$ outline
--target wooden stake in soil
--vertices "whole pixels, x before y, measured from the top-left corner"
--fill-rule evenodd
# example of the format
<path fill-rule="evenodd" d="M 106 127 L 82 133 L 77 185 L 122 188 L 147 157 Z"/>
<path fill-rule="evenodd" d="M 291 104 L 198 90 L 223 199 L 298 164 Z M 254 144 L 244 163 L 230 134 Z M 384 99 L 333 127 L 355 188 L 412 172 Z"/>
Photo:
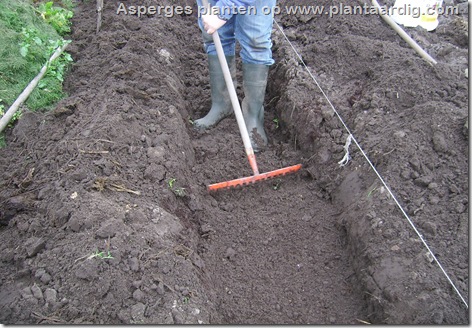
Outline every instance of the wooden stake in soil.
<path fill-rule="evenodd" d="M 4 115 L 0 120 L 0 132 L 2 132 L 8 124 L 14 115 L 21 105 L 29 96 L 42 78 L 45 74 L 50 64 L 57 58 L 61 55 L 68 45 L 67 43 L 61 47 L 58 47 L 54 53 L 50 58 L 47 63 L 43 66 L 39 73 L 28 85 L 15 101 Z"/>

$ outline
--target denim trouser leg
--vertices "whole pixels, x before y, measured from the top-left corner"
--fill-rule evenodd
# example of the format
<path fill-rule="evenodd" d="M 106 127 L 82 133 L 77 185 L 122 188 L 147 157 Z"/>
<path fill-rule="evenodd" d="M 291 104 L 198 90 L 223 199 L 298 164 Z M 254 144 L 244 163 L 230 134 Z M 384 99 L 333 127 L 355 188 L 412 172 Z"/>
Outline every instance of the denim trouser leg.
<path fill-rule="evenodd" d="M 231 19 L 226 22 L 218 31 L 225 55 L 228 56 L 235 56 L 235 47 L 236 39 L 234 31 L 234 24 L 235 18 L 235 14 Z M 201 17 L 198 18 L 198 23 L 202 33 L 204 45 L 204 49 L 208 55 L 217 55 L 212 36 L 207 33 L 204 29 Z M 199 7 L 203 6 L 202 5 L 202 0 L 196 0 Z M 214 0 L 208 0 L 212 7 L 216 1 Z"/>
<path fill-rule="evenodd" d="M 267 65 L 272 65 L 274 62 L 271 49 L 272 45 L 271 36 L 273 21 L 273 12 L 272 8 L 276 6 L 276 0 L 256 0 L 248 9 L 246 14 L 236 14 L 225 24 L 218 31 L 225 55 L 230 56 L 235 54 L 235 42 L 237 39 L 241 46 L 241 57 L 243 62 L 247 63 Z M 216 55 L 216 50 L 211 36 L 204 31 L 200 17 L 199 19 L 199 26 L 202 31 L 205 51 L 211 55 Z M 197 0 L 198 5 L 201 6 L 201 0 Z M 215 0 L 209 1 L 213 5 Z"/>
<path fill-rule="evenodd" d="M 240 55 L 242 59 L 243 63 L 270 65 L 274 63 L 271 50 L 272 46 L 271 36 L 273 23 L 273 12 L 272 8 L 275 7 L 276 0 L 258 0 L 254 2 L 255 11 L 245 15 L 236 15 L 235 26 L 235 35 L 241 46 L 241 51 Z"/>

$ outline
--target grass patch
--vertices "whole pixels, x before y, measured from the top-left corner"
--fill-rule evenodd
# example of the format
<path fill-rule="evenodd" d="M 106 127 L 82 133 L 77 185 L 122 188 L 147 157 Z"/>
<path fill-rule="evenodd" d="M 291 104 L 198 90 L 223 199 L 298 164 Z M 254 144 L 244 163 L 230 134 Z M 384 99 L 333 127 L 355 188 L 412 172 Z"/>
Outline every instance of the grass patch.
<path fill-rule="evenodd" d="M 58 2 L 44 1 L 33 4 L 31 0 L 18 0 L 12 1 L 0 0 L 0 55 L 0 92 L 3 106 L 7 108 L 11 105 L 28 84 L 39 72 L 41 68 L 51 56 L 57 46 L 64 42 L 64 36 L 70 32 L 71 19 L 73 14 L 71 10 L 73 4 L 69 1 Z M 38 87 L 32 93 L 25 104 L 30 110 L 48 110 L 59 100 L 66 96 L 62 88 L 62 83 L 64 74 L 73 59 L 66 53 L 53 63 Z"/>

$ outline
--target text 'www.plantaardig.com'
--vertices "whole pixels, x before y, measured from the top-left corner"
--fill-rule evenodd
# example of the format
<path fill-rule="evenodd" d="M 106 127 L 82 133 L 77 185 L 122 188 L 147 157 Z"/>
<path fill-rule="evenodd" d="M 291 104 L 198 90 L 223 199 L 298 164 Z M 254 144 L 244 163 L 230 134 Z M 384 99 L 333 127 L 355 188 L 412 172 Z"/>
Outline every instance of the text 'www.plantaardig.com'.
<path fill-rule="evenodd" d="M 426 13 L 420 6 L 412 6 L 394 7 L 382 6 L 378 7 L 366 4 L 360 5 L 346 5 L 340 2 L 339 4 L 327 6 L 320 5 L 306 6 L 297 5 L 277 6 L 272 7 L 268 6 L 264 6 L 258 9 L 253 6 L 232 6 L 221 9 L 217 7 L 208 8 L 203 6 L 198 7 L 198 17 L 207 13 L 218 14 L 230 14 L 234 15 L 238 14 L 251 15 L 277 15 L 281 14 L 292 15 L 307 15 L 316 16 L 327 15 L 330 17 L 341 15 L 368 15 L 389 14 L 396 12 L 400 15 L 410 15 L 414 17 L 418 17 L 423 14 L 428 15 L 436 14 L 441 15 L 455 15 L 459 14 L 459 8 L 456 6 L 447 6 L 436 8 L 428 8 Z M 180 15 L 192 15 L 194 11 L 193 6 L 167 5 L 152 5 L 148 6 L 142 5 L 127 5 L 120 1 L 115 14 L 134 15 L 138 17 L 145 16 L 162 15 L 169 18 Z"/>

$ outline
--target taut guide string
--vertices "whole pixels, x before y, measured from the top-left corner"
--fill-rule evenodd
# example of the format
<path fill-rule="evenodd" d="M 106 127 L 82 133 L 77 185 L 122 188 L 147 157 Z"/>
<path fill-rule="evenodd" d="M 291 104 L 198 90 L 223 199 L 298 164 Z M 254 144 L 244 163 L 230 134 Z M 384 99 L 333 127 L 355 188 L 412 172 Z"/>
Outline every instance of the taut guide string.
<path fill-rule="evenodd" d="M 274 18 L 274 22 L 306 70 L 315 83 L 318 88 L 336 115 L 348 133 L 350 137 L 369 164 L 388 192 L 398 207 L 426 248 L 443 273 L 468 310 L 468 305 L 467 303 L 441 264 L 433 253 L 423 237 L 417 229 L 414 224 L 386 183 L 382 177 L 359 144 L 354 136 L 351 132 L 338 112 L 314 76 L 303 60 L 299 53 L 290 41 L 280 26 Z"/>

